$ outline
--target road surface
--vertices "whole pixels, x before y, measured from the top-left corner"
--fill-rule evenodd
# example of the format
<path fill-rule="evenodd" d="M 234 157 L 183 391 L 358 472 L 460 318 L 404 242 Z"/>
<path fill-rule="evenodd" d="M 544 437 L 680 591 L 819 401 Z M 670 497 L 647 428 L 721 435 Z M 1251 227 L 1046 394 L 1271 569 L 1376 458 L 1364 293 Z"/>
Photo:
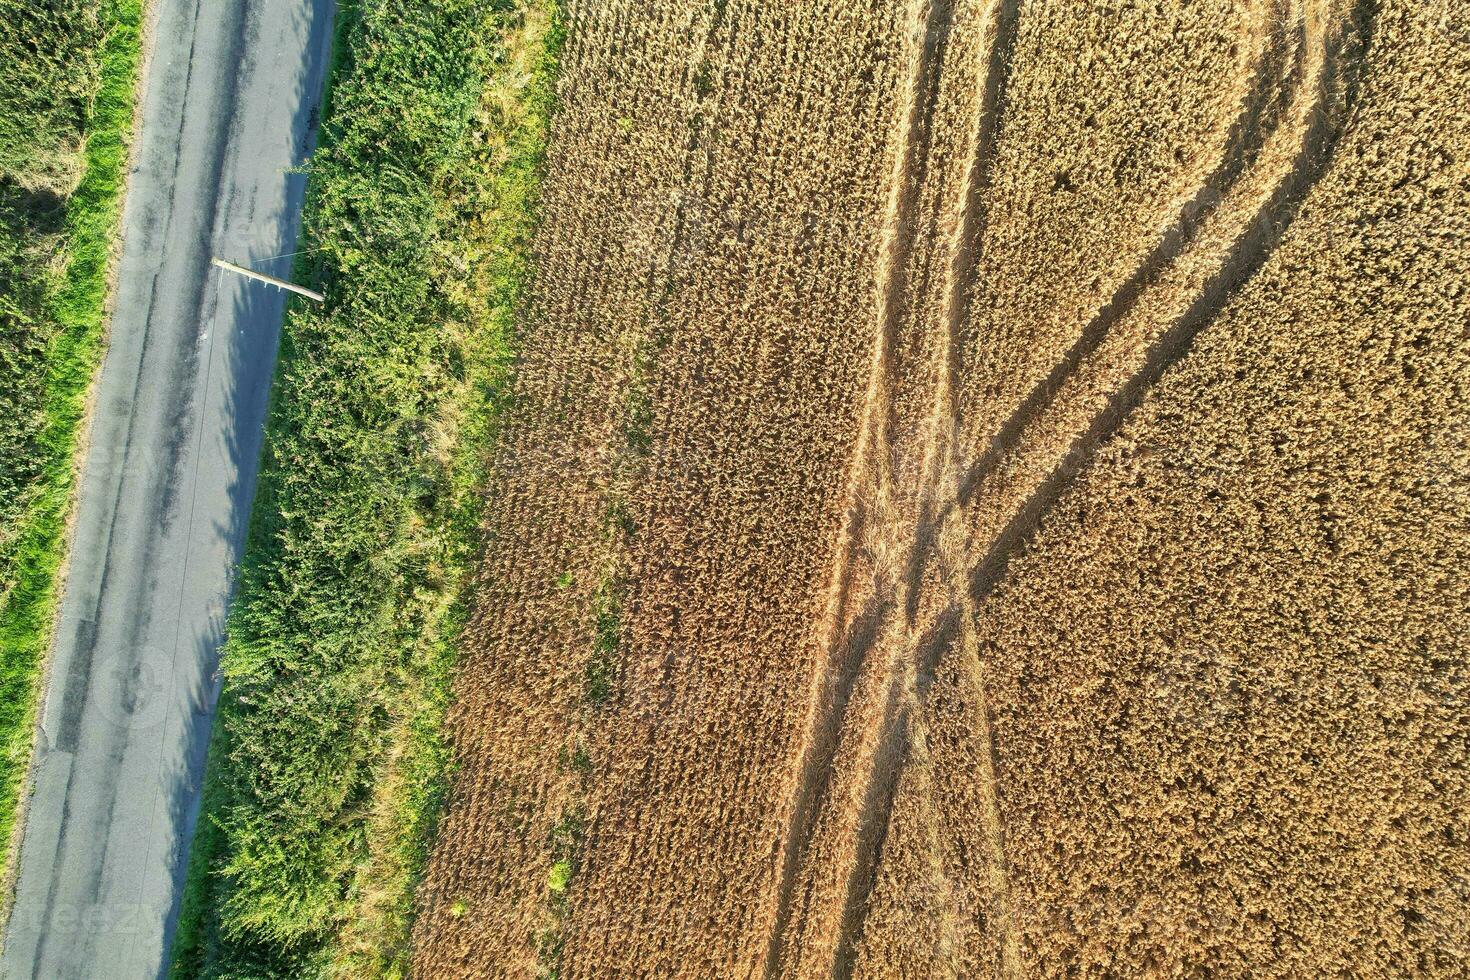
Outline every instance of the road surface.
<path fill-rule="evenodd" d="M 283 292 L 210 266 L 212 254 L 282 277 L 290 272 L 305 178 L 289 171 L 305 162 L 313 142 L 334 11 L 331 0 L 155 0 L 152 53 L 125 213 L 117 297 L 81 482 L 76 528 L 40 725 L 15 903 L 0 960 L 4 978 L 151 978 L 164 974 L 195 816 L 216 689 L 215 669 L 225 610 L 253 495 L 262 424 L 284 303 Z"/>

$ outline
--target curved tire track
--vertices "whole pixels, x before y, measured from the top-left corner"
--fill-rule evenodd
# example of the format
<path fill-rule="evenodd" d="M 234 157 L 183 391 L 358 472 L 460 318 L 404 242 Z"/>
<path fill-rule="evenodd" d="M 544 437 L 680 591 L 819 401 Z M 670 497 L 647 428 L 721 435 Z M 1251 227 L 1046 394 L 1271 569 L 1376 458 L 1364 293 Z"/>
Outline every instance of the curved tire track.
<path fill-rule="evenodd" d="M 821 678 L 800 766 L 798 790 L 784 847 L 766 975 L 783 975 L 805 939 L 804 923 L 793 923 L 795 891 L 820 813 L 834 798 L 832 765 L 845 729 L 852 690 L 873 646 L 898 628 L 894 615 L 902 605 L 905 655 L 890 673 L 859 769 L 859 812 L 848 822 L 852 859 L 837 909 L 806 918 L 814 924 L 837 920 L 838 935 L 820 943 L 823 975 L 847 976 L 881 853 L 898 773 L 922 724 L 922 706 L 939 659 L 955 642 L 1039 522 L 1164 372 L 1187 353 L 1195 337 L 1269 258 L 1312 185 L 1320 178 L 1359 95 L 1364 50 L 1372 42 L 1373 0 L 1357 0 L 1344 16 L 1333 18 L 1312 0 L 1272 0 L 1270 10 L 1286 29 L 1263 31 L 1259 55 L 1219 164 L 1144 260 L 1080 334 L 1079 339 L 993 436 L 984 454 L 971 466 L 961 466 L 956 410 L 964 357 L 958 339 L 968 306 L 966 283 L 973 271 L 984 223 L 981 206 L 1003 99 L 1016 17 L 1014 2 L 996 2 L 974 161 L 964 184 L 961 228 L 956 236 L 943 320 L 948 330 L 917 522 L 900 562 L 901 581 L 882 586 L 843 629 L 855 546 L 871 517 L 861 498 L 868 489 L 881 509 L 892 493 L 885 481 L 888 349 L 901 277 L 916 229 L 907 227 L 917 155 L 926 153 L 932 108 L 910 104 L 902 164 L 895 175 L 895 260 L 888 268 L 863 435 L 853 469 L 853 503 L 834 575 L 826 632 L 827 669 Z M 957 550 L 964 556 L 945 576 L 950 600 L 920 627 L 916 622 L 921 574 L 945 528 L 970 539 Z M 1018 929 L 1006 909 L 1004 839 L 993 782 L 993 745 L 987 826 L 1001 921 L 1006 923 L 1002 946 L 1006 973 L 1020 970 Z M 1158 312 L 1148 304 L 1162 285 L 1175 285 L 1189 302 L 1155 334 L 1132 322 Z M 1212 272 L 1194 288 L 1169 282 L 1177 267 L 1218 252 Z M 1112 376 L 1108 354 L 1142 329 L 1146 340 L 1120 380 Z M 918 59 L 916 101 L 931 87 L 942 55 L 925 43 Z M 947 4 L 930 3 L 927 24 L 952 14 Z M 986 512 L 1001 518 L 990 536 L 976 520 Z M 935 506 L 946 472 L 954 478 L 954 492 Z M 1089 421 L 1078 431 L 1064 424 L 1080 414 Z M 1007 492 L 1010 474 L 1020 474 L 1022 485 Z"/>

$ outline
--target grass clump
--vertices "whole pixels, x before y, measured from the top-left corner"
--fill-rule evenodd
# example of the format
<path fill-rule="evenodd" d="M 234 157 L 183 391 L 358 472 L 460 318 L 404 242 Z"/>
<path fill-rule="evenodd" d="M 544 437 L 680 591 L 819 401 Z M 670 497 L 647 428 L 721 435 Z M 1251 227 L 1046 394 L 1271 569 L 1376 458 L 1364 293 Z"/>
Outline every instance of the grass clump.
<path fill-rule="evenodd" d="M 560 894 L 564 892 L 570 882 L 574 872 L 572 864 L 569 860 L 561 860 L 554 863 L 548 876 L 548 889 L 555 894 Z"/>
<path fill-rule="evenodd" d="M 560 975 L 565 947 L 565 925 L 571 911 L 568 890 L 579 869 L 581 849 L 586 836 L 587 822 L 586 815 L 581 805 L 573 805 L 563 812 L 560 820 L 551 829 L 547 843 L 552 861 L 547 874 L 548 924 L 537 936 L 537 975 L 544 980 L 550 980 Z"/>
<path fill-rule="evenodd" d="M 505 398 L 518 312 L 531 270 L 529 253 L 561 31 L 551 0 L 455 0 L 419 6 L 367 0 L 344 9 L 322 146 L 312 164 L 303 245 L 317 258 L 306 270 L 328 297 L 321 308 L 292 308 L 284 329 L 255 511 L 222 662 L 225 679 L 210 760 L 207 793 L 174 960 L 175 977 L 405 976 L 414 892 L 442 802 L 449 759 L 439 728 L 447 702 L 455 640 L 464 618 L 459 586 L 477 546 L 480 497 Z"/>
<path fill-rule="evenodd" d="M 141 0 L 0 0 L 0 840 L 10 841 L 20 792 L 29 760 L 39 675 L 52 625 L 74 481 L 73 465 L 89 387 L 102 353 L 109 268 L 118 226 L 140 46 Z"/>
<path fill-rule="evenodd" d="M 595 595 L 593 650 L 585 668 L 584 697 L 587 703 L 594 708 L 601 708 L 611 699 L 621 640 L 621 596 L 614 580 L 607 580 Z"/>

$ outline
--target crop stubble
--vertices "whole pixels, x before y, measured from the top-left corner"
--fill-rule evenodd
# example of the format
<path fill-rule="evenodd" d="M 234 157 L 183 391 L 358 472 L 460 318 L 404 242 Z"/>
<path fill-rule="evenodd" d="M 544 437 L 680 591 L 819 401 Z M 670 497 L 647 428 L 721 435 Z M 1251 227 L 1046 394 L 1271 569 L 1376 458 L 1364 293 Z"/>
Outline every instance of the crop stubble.
<path fill-rule="evenodd" d="M 790 787 L 785 765 L 808 665 L 782 645 L 803 632 L 836 529 L 870 326 L 871 271 L 883 201 L 889 13 L 845 5 L 730 3 L 726 6 L 641 3 L 572 6 L 539 250 L 541 306 L 525 339 L 515 427 L 504 444 L 482 604 L 465 651 L 453 725 L 464 776 L 446 819 L 421 903 L 417 968 L 445 975 L 535 967 L 538 938 L 555 926 L 547 910 L 548 836 L 569 811 L 590 816 L 585 862 L 571 887 L 564 976 L 591 975 L 675 957 L 708 974 L 740 961 L 764 927 L 756 902 L 779 830 L 775 809 Z M 601 598 L 623 583 L 620 655 L 610 703 L 589 708 L 584 690 Z M 693 931 L 687 946 L 658 951 L 637 938 Z M 647 875 L 677 892 L 677 900 L 649 904 Z M 563 761 L 580 748 L 594 764 L 588 781 Z"/>
<path fill-rule="evenodd" d="M 543 226 L 538 313 L 527 332 L 520 412 L 508 449 L 453 726 L 463 767 L 420 905 L 417 969 L 426 976 L 558 967 L 562 975 L 969 976 L 1067 972 L 1324 971 L 1367 960 L 1387 970 L 1453 973 L 1465 955 L 1464 833 L 1465 674 L 1452 637 L 1465 631 L 1464 528 L 1466 359 L 1451 314 L 1465 270 L 1466 115 L 1429 92 L 1466 76 L 1465 55 L 1434 5 L 1307 0 L 1107 8 L 1002 0 L 915 0 L 906 4 L 650 3 L 574 6 Z M 621 612 L 610 699 L 589 706 L 583 680 L 610 589 Z M 585 823 L 569 887 L 548 896 L 551 828 L 571 812 Z"/>

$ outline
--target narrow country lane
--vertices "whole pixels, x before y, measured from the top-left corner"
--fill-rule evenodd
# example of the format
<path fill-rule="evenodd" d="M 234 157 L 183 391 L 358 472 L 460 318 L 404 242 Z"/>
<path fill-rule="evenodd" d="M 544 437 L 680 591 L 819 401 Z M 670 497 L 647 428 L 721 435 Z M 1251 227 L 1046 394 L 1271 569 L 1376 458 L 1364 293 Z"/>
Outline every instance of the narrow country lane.
<path fill-rule="evenodd" d="M 297 171 L 313 145 L 334 14 L 332 0 L 156 0 L 138 143 L 124 217 L 119 283 L 81 483 L 77 519 L 33 765 L 16 896 L 0 964 L 4 978 L 152 978 L 166 973 L 216 693 L 215 670 L 229 594 L 253 498 L 262 426 L 284 303 L 282 292 L 210 266 L 212 254 L 282 277 L 291 269 L 306 178 Z"/>

